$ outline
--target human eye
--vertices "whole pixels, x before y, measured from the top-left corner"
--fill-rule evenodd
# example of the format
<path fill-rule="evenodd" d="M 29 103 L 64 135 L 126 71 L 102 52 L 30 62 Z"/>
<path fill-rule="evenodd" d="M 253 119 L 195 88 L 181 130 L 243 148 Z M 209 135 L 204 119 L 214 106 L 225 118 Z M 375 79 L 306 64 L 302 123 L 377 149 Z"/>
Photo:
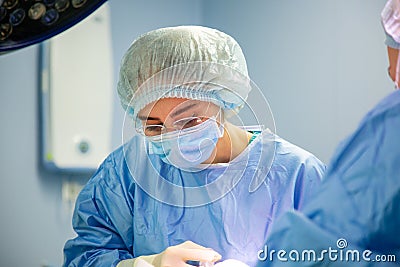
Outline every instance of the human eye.
<path fill-rule="evenodd" d="M 163 127 L 162 125 L 146 125 L 144 128 L 145 135 L 152 136 L 161 134 Z"/>
<path fill-rule="evenodd" d="M 181 129 L 185 129 L 188 128 L 193 127 L 201 123 L 201 119 L 198 117 L 188 117 L 190 118 L 185 118 L 175 122 L 174 124 L 175 128 Z"/>

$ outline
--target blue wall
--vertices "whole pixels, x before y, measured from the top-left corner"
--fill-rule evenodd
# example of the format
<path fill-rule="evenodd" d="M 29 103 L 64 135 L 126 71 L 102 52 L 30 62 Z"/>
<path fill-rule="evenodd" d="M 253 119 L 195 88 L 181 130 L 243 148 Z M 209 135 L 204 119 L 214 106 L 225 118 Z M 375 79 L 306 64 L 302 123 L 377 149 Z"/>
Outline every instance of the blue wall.
<path fill-rule="evenodd" d="M 113 45 L 116 79 L 121 58 L 125 50 L 138 35 L 155 28 L 183 24 L 202 24 L 218 28 L 234 36 L 242 46 L 248 62 L 250 75 L 263 91 L 270 102 L 279 135 L 315 153 L 327 162 L 338 142 L 354 129 L 363 114 L 393 88 L 386 74 L 387 61 L 379 15 L 385 0 L 253 0 L 249 1 L 237 0 L 113 0 L 108 3 L 111 7 Z M 65 241 L 72 236 L 70 207 L 61 200 L 62 181 L 77 181 L 84 184 L 89 175 L 71 176 L 48 173 L 40 168 L 38 162 L 39 137 L 38 108 L 38 47 L 34 46 L 0 56 L 0 146 L 1 150 L 0 171 L 0 267 L 18 266 L 60 266 L 62 262 L 62 249 Z M 123 113 L 115 93 L 114 102 L 113 147 L 121 145 L 121 133 Z"/>
<path fill-rule="evenodd" d="M 313 152 L 324 161 L 328 161 L 338 143 L 355 128 L 364 113 L 393 88 L 387 74 L 387 58 L 383 32 L 380 22 L 380 13 L 387 0 L 337 0 L 333 1 L 323 0 L 253 0 L 249 1 L 235 0 L 204 0 L 204 22 L 209 26 L 216 27 L 234 36 L 243 48 L 249 68 L 250 77 L 262 89 L 270 104 L 274 117 L 278 135 Z"/>

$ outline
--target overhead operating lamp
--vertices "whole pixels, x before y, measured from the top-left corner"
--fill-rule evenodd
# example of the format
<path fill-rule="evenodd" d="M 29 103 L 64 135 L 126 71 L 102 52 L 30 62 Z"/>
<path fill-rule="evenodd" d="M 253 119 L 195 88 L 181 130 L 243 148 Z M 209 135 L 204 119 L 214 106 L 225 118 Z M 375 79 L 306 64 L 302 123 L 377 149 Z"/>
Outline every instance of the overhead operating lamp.
<path fill-rule="evenodd" d="M 4 53 L 25 47 L 40 42 L 60 33 L 74 25 L 86 17 L 103 4 L 107 0 L 0 0 L 0 53 Z"/>

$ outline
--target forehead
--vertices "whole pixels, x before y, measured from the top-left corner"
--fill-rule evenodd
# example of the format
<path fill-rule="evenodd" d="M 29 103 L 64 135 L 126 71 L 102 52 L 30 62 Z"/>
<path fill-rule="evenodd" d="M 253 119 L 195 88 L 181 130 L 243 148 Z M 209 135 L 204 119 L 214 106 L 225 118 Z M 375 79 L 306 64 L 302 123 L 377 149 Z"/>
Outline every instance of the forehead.
<path fill-rule="evenodd" d="M 194 111 L 206 111 L 210 109 L 215 110 L 213 109 L 219 108 L 214 104 L 209 102 L 184 98 L 164 98 L 156 101 L 145 106 L 138 114 L 138 118 L 144 117 L 148 117 L 165 118 L 169 116 L 173 117 L 176 112 L 182 113 Z"/>

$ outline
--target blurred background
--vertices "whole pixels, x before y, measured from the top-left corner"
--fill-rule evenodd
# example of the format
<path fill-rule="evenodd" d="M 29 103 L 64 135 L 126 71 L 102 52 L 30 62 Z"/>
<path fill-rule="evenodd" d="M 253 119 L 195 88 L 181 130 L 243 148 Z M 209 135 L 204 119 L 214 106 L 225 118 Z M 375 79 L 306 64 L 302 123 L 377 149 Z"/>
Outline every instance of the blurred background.
<path fill-rule="evenodd" d="M 274 115 L 277 134 L 291 142 L 313 153 L 327 164 L 339 142 L 354 130 L 365 113 L 395 87 L 387 74 L 388 63 L 383 30 L 380 23 L 380 13 L 386 0 L 247 0 L 109 0 L 113 72 L 113 88 L 110 101 L 111 105 L 110 151 L 121 145 L 124 113 L 119 103 L 116 88 L 120 60 L 132 41 L 140 35 L 156 28 L 179 25 L 202 25 L 216 28 L 233 36 L 241 45 L 247 60 L 250 76 L 266 97 Z M 52 171 L 41 164 L 41 108 L 40 45 L 36 44 L 19 50 L 0 55 L 0 231 L 0 267 L 39 266 L 61 266 L 63 261 L 62 249 L 66 240 L 74 236 L 71 225 L 71 220 L 74 200 L 81 187 L 91 176 L 91 171 L 73 173 Z M 74 72 L 91 71 L 83 68 L 63 74 L 73 80 Z"/>

